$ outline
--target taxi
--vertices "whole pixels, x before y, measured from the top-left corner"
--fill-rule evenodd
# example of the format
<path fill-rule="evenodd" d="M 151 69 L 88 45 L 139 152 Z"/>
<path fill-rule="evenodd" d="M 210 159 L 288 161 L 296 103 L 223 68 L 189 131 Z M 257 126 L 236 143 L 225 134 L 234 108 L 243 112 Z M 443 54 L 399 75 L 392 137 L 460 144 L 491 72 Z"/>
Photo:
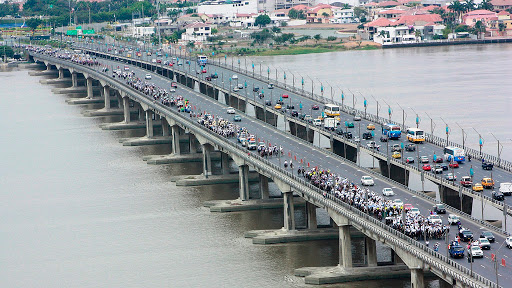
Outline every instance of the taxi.
<path fill-rule="evenodd" d="M 483 187 L 482 184 L 478 183 L 475 183 L 472 188 L 472 190 L 476 192 L 480 192 L 483 191 Z"/>
<path fill-rule="evenodd" d="M 484 177 L 481 181 L 482 186 L 487 189 L 491 189 L 494 188 L 494 182 L 492 178 L 491 178 L 486 177 L 485 179 Z"/>
<path fill-rule="evenodd" d="M 375 125 L 371 123 L 367 125 L 367 130 L 375 130 Z"/>
<path fill-rule="evenodd" d="M 401 153 L 397 151 L 395 151 L 394 153 L 393 151 L 392 157 L 395 159 L 400 159 L 401 157 Z"/>
<path fill-rule="evenodd" d="M 273 107 L 276 109 L 282 109 L 282 105 L 281 104 L 277 104 Z"/>

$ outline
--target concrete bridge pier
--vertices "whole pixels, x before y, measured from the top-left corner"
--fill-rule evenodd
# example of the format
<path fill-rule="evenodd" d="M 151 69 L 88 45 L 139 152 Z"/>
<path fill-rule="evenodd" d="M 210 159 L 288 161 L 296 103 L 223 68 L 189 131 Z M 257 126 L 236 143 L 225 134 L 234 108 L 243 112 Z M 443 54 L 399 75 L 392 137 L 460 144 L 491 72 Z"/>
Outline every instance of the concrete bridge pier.
<path fill-rule="evenodd" d="M 444 185 L 438 185 L 439 189 L 440 200 L 444 203 L 451 206 L 456 208 L 472 216 L 473 208 L 472 210 L 473 204 L 473 198 L 469 196 L 463 194 L 448 187 Z M 462 197 L 462 208 L 461 205 L 461 195 Z"/>
<path fill-rule="evenodd" d="M 376 245 L 376 241 L 373 239 L 367 236 L 365 236 L 365 248 L 366 252 L 367 264 L 370 267 L 376 267 L 377 265 L 377 258 Z"/>
<path fill-rule="evenodd" d="M 87 77 L 89 78 L 86 78 L 87 96 L 88 99 L 92 99 L 94 95 L 93 94 L 93 79 L 91 77 Z"/>
<path fill-rule="evenodd" d="M 393 164 L 389 160 L 385 161 L 387 160 L 379 160 L 379 165 L 381 173 L 381 174 L 398 182 L 406 186 L 408 186 L 409 175 L 409 171 Z"/>
<path fill-rule="evenodd" d="M 357 148 L 353 147 L 349 145 L 345 142 L 341 142 L 335 139 L 333 139 L 332 144 L 332 152 L 343 157 L 352 162 L 357 163 Z"/>
<path fill-rule="evenodd" d="M 61 66 L 59 69 L 58 67 L 58 79 L 63 79 L 64 77 L 64 70 Z"/>
<path fill-rule="evenodd" d="M 153 138 L 154 134 L 153 125 L 153 115 L 154 115 L 153 111 L 149 110 L 146 110 L 146 137 L 149 138 Z"/>
<path fill-rule="evenodd" d="M 269 179 L 265 176 L 261 174 L 259 174 L 259 186 L 260 198 L 263 199 L 269 199 L 269 190 L 268 181 Z"/>
<path fill-rule="evenodd" d="M 131 119 L 130 110 L 129 98 L 127 97 L 123 97 L 122 99 L 122 103 L 124 119 L 123 122 L 127 124 L 130 123 Z"/>
<path fill-rule="evenodd" d="M 161 117 L 160 115 L 160 119 L 162 127 L 162 136 L 164 137 L 168 137 L 170 135 L 169 132 L 169 128 L 170 128 L 168 123 L 165 117 Z"/>
<path fill-rule="evenodd" d="M 180 127 L 175 125 L 171 127 L 171 136 L 172 140 L 171 143 L 172 149 L 172 153 L 175 155 L 179 155 L 181 154 L 180 145 Z"/>
<path fill-rule="evenodd" d="M 240 200 L 245 201 L 249 200 L 250 199 L 249 192 L 249 166 L 245 164 L 237 166 L 239 167 L 239 184 Z"/>
<path fill-rule="evenodd" d="M 110 97 L 110 87 L 108 85 L 104 85 L 106 86 L 103 86 L 104 106 L 104 109 L 107 110 L 109 110 L 111 108 Z"/>
<path fill-rule="evenodd" d="M 295 230 L 296 228 L 294 210 L 293 196 L 293 192 L 291 191 L 285 191 L 287 192 L 282 192 L 283 196 L 284 210 L 284 230 L 288 231 Z"/>
<path fill-rule="evenodd" d="M 221 166 L 222 174 L 225 175 L 230 174 L 229 158 L 228 154 L 224 153 L 221 152 Z"/>
<path fill-rule="evenodd" d="M 305 212 L 307 220 L 306 225 L 307 225 L 306 228 L 309 229 L 316 229 L 318 228 L 317 224 L 317 220 L 316 213 L 317 207 L 313 203 L 306 201 Z"/>
<path fill-rule="evenodd" d="M 78 83 L 77 76 L 78 76 L 76 72 L 72 72 L 71 75 L 72 83 L 72 87 L 77 87 L 78 85 L 78 84 L 77 81 Z"/>
<path fill-rule="evenodd" d="M 213 147 L 209 144 L 202 144 L 203 158 L 203 174 L 205 178 L 208 178 L 209 175 L 211 175 L 212 170 L 211 153 L 212 149 L 213 151 Z"/>
<path fill-rule="evenodd" d="M 344 268 L 350 268 L 353 266 L 352 261 L 352 256 L 350 230 L 350 225 L 339 225 L 338 223 L 339 229 L 339 266 L 343 267 Z"/>

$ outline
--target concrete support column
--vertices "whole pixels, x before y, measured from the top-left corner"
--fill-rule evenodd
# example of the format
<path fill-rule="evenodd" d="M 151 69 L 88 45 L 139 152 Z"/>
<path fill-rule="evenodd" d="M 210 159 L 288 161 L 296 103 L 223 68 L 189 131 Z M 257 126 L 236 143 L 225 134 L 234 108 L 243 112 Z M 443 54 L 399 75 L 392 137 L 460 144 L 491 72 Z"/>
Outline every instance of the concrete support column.
<path fill-rule="evenodd" d="M 151 110 L 147 110 L 146 113 L 146 137 L 151 138 L 154 136 L 153 129 L 153 121 L 152 117 L 153 113 Z"/>
<path fill-rule="evenodd" d="M 208 175 L 211 175 L 212 168 L 211 164 L 211 160 L 210 151 L 209 145 L 205 144 L 203 146 L 202 144 L 203 156 L 203 166 L 204 174 L 205 178 L 208 178 Z"/>
<path fill-rule="evenodd" d="M 285 192 L 283 193 L 284 205 L 284 229 L 289 231 L 291 230 L 295 230 L 294 206 L 293 201 L 293 192 L 289 191 L 291 192 Z"/>
<path fill-rule="evenodd" d="M 411 288 L 424 288 L 424 273 L 422 269 L 411 269 Z"/>
<path fill-rule="evenodd" d="M 239 190 L 240 198 L 242 201 L 246 201 L 250 199 L 249 192 L 249 180 L 248 182 L 249 174 L 249 169 L 248 165 L 242 165 L 240 166 L 239 167 Z"/>
<path fill-rule="evenodd" d="M 167 121 L 164 117 L 161 117 L 162 132 L 162 136 L 164 136 L 165 137 L 170 135 L 168 122 Z"/>
<path fill-rule="evenodd" d="M 439 279 L 439 287 L 442 288 L 452 288 L 453 286 L 453 285 L 441 279 Z"/>
<path fill-rule="evenodd" d="M 87 98 L 92 99 L 93 97 L 93 79 L 91 78 L 87 78 L 86 80 L 87 94 Z M 62 70 L 59 70 L 59 79 L 60 77 L 60 71 Z"/>
<path fill-rule="evenodd" d="M 138 114 L 139 121 L 145 121 L 145 112 L 140 104 L 138 104 L 138 108 L 139 106 L 138 110 L 139 114 L 138 112 L 139 116 Z"/>
<path fill-rule="evenodd" d="M 59 79 L 63 79 L 64 77 L 64 72 L 63 68 L 59 68 L 58 71 L 58 77 Z"/>
<path fill-rule="evenodd" d="M 110 109 L 110 88 L 109 86 L 105 86 L 103 87 L 104 95 L 104 101 L 105 109 Z"/>
<path fill-rule="evenodd" d="M 122 97 L 123 109 L 124 119 L 124 123 L 129 123 L 131 119 L 130 118 L 130 114 L 129 99 L 128 97 L 124 97 L 123 99 Z"/>
<path fill-rule="evenodd" d="M 71 72 L 72 83 L 72 87 L 77 87 L 77 73 L 73 72 L 72 74 Z"/>
<path fill-rule="evenodd" d="M 229 164 L 229 158 L 227 154 L 221 152 L 221 164 L 222 174 L 225 175 L 230 173 Z"/>
<path fill-rule="evenodd" d="M 195 137 L 191 134 L 189 132 L 189 149 L 190 153 L 197 153 L 197 147 Z"/>
<path fill-rule="evenodd" d="M 352 255 L 351 244 L 350 229 L 350 225 L 342 225 L 344 226 L 339 226 L 339 257 L 340 261 L 339 265 L 344 268 L 351 268 L 352 266 Z"/>
<path fill-rule="evenodd" d="M 316 211 L 316 207 L 314 204 L 307 201 L 306 202 L 306 207 L 305 205 L 306 210 L 307 222 L 307 229 L 317 229 L 317 222 Z"/>
<path fill-rule="evenodd" d="M 269 195 L 268 178 L 265 176 L 260 174 L 259 177 L 259 185 L 260 195 L 261 199 L 269 199 Z"/>
<path fill-rule="evenodd" d="M 376 241 L 373 239 L 369 237 L 365 236 L 365 245 L 367 258 L 368 266 L 371 267 L 376 267 L 377 265 L 377 260 L 376 245 Z"/>
<path fill-rule="evenodd" d="M 177 126 L 172 126 L 171 128 L 172 146 L 172 153 L 175 154 L 179 155 L 181 154 L 180 147 L 180 140 L 179 129 L 181 129 Z"/>

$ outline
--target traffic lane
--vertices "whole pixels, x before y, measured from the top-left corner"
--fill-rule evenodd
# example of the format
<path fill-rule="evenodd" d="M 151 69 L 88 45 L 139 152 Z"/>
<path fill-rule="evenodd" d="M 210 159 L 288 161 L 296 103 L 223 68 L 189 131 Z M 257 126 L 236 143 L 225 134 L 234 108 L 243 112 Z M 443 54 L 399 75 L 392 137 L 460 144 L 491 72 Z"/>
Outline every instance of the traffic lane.
<path fill-rule="evenodd" d="M 255 131 L 262 132 L 266 135 L 270 135 L 280 145 L 289 145 L 295 155 L 302 156 L 311 155 L 312 159 L 310 162 L 314 166 L 326 168 L 330 167 L 332 171 L 349 179 L 357 183 L 357 179 L 366 174 L 363 171 L 354 169 L 346 164 L 324 154 L 316 149 L 311 149 L 309 145 L 297 143 L 294 145 L 288 141 L 293 140 L 287 135 L 283 135 L 277 131 L 272 127 L 264 127 L 259 121 L 253 120 L 246 116 L 244 123 L 246 128 L 252 133 Z M 192 103 L 205 104 L 209 107 L 209 111 L 217 117 L 222 116 L 228 120 L 230 116 L 226 111 L 226 107 L 211 98 L 207 98 L 196 92 L 195 93 L 180 86 L 180 90 Z M 433 205 L 424 199 L 408 193 L 404 190 L 397 187 L 392 187 L 397 195 L 389 199 L 400 199 L 406 203 L 410 203 L 417 207 L 422 211 L 422 215 L 427 216 Z M 379 194 L 382 189 L 391 185 L 376 177 L 375 184 L 371 189 Z M 168 79 L 155 75 L 154 80 L 158 86 L 163 87 L 171 82 Z M 480 228 L 468 221 L 467 223 L 463 222 L 465 226 L 477 234 Z M 456 232 L 452 230 L 450 233 L 451 240 L 455 238 Z M 279 159 L 276 157 L 270 160 L 279 165 Z M 142 76 L 147 72 L 142 70 L 135 73 Z M 504 239 L 498 235 L 496 235 L 498 243 Z M 443 221 L 446 225 L 446 215 L 442 215 Z M 262 128 L 269 128 L 269 131 L 261 131 Z M 461 262 L 462 265 L 469 266 L 469 263 Z M 435 244 L 431 242 L 431 248 Z M 229 140 L 236 142 L 236 139 Z M 483 269 L 488 268 L 483 265 Z"/>

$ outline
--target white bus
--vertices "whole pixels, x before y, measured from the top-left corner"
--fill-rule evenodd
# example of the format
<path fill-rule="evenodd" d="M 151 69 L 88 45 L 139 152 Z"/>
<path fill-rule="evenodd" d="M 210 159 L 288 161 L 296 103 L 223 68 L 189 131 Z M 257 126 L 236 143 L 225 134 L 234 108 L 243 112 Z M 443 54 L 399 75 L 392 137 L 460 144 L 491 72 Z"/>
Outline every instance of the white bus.
<path fill-rule="evenodd" d="M 205 66 L 206 65 L 208 61 L 208 57 L 204 55 L 198 55 L 197 58 L 197 63 L 202 66 Z"/>
<path fill-rule="evenodd" d="M 444 148 L 444 159 L 449 162 L 454 161 L 460 163 L 465 161 L 465 153 L 463 149 L 461 148 L 449 146 Z"/>
<path fill-rule="evenodd" d="M 339 116 L 340 114 L 340 106 L 335 105 L 331 104 L 326 104 L 324 107 L 324 113 L 326 117 L 330 117 Z"/>
<path fill-rule="evenodd" d="M 414 143 L 423 143 L 425 140 L 425 134 L 423 130 L 416 128 L 408 128 L 407 131 L 407 140 Z"/>

